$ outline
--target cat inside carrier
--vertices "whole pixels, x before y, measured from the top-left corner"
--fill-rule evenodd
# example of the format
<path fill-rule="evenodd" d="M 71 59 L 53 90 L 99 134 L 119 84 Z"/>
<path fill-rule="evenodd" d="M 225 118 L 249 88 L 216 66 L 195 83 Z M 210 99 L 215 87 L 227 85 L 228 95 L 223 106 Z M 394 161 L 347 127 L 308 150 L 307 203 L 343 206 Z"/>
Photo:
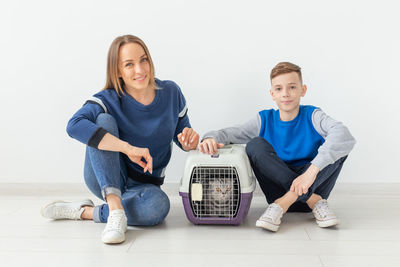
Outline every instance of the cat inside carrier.
<path fill-rule="evenodd" d="M 230 145 L 220 149 L 217 155 L 210 155 L 204 154 L 197 150 L 190 151 L 185 166 L 184 175 L 181 180 L 180 191 L 186 215 L 189 221 L 195 224 L 230 224 L 237 225 L 241 223 L 246 216 L 248 212 L 256 184 L 248 158 L 243 145 Z"/>

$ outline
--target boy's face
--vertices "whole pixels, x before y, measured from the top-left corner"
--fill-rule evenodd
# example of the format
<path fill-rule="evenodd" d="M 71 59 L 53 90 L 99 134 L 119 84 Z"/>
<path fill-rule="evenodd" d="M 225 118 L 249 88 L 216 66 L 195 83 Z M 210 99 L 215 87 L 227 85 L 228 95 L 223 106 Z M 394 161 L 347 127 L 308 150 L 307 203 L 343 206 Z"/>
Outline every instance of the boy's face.
<path fill-rule="evenodd" d="M 272 87 L 270 91 L 272 98 L 277 104 L 280 110 L 289 113 L 296 111 L 299 107 L 300 103 L 300 98 L 304 96 L 307 90 L 306 86 L 302 84 L 298 74 L 295 72 L 289 72 L 291 73 L 282 74 L 275 77 L 271 80 Z"/>

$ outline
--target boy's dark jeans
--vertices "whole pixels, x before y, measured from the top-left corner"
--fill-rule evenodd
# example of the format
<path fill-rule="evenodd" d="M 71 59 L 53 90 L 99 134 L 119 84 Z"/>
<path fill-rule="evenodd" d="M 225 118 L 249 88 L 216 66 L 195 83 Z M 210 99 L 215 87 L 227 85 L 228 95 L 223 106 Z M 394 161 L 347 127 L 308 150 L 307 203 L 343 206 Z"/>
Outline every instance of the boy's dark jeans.
<path fill-rule="evenodd" d="M 249 142 L 246 147 L 246 152 L 249 158 L 252 167 L 261 188 L 266 197 L 268 203 L 272 203 L 277 199 L 281 197 L 288 192 L 293 181 L 296 178 L 307 170 L 311 163 L 300 166 L 292 166 L 288 165 L 278 157 L 271 144 L 269 144 L 263 137 L 256 137 Z M 334 186 L 338 176 L 347 157 L 347 156 L 341 158 L 334 163 L 327 166 L 321 171 L 318 174 L 314 183 L 309 189 L 307 193 L 300 196 L 296 202 L 289 208 L 288 212 L 310 212 L 311 210 L 306 203 L 306 202 L 313 193 L 320 195 L 323 199 L 327 199 Z"/>

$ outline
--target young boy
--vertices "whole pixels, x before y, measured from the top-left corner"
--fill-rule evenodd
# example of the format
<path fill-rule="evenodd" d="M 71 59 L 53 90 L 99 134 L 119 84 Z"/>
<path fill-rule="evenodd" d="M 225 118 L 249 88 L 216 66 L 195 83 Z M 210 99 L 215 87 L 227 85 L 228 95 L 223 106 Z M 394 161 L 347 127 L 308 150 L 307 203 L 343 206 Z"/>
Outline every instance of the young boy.
<path fill-rule="evenodd" d="M 312 210 L 317 223 L 321 227 L 330 227 L 338 224 L 338 219 L 329 207 L 326 200 L 334 186 L 345 160 L 355 144 L 355 140 L 344 125 L 328 116 L 318 107 L 300 105 L 300 98 L 306 94 L 307 88 L 302 82 L 301 67 L 288 62 L 281 62 L 273 68 L 270 75 L 271 81 L 270 94 L 278 106 L 279 110 L 269 109 L 260 111 L 253 119 L 242 125 L 206 133 L 198 148 L 202 153 L 213 154 L 225 144 L 234 143 L 247 143 L 246 150 L 252 167 L 261 188 L 269 204 L 267 209 L 256 222 L 256 226 L 275 232 L 278 230 L 282 217 L 287 211 L 308 212 Z"/>

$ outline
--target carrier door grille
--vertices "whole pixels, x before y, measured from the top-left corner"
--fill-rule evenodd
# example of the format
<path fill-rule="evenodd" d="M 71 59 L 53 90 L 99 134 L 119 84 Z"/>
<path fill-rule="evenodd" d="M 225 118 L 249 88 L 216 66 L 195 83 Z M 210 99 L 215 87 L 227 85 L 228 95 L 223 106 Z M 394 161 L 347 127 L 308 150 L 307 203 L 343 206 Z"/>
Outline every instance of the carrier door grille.
<path fill-rule="evenodd" d="M 236 168 L 232 167 L 216 167 L 198 166 L 193 168 L 190 181 L 189 192 L 191 206 L 195 217 L 207 219 L 207 218 L 220 219 L 222 220 L 234 218 L 237 214 L 240 202 L 240 183 Z"/>

